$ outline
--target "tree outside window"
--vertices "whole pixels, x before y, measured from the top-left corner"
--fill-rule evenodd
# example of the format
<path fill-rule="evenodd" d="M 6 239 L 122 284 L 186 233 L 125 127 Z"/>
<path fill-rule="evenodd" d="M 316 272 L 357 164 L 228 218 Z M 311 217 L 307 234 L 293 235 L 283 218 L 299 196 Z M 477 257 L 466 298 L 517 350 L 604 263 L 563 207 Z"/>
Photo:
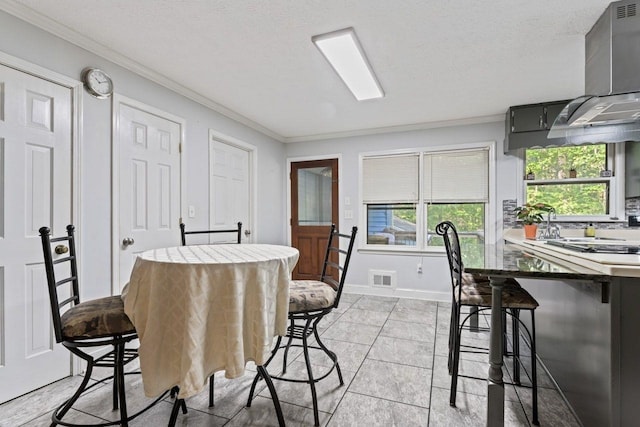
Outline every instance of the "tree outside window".
<path fill-rule="evenodd" d="M 610 187 L 610 178 L 601 176 L 601 172 L 608 169 L 608 156 L 606 143 L 589 145 L 535 149 L 527 149 L 525 155 L 525 168 L 527 175 L 532 174 L 534 179 L 525 180 L 526 188 L 526 202 L 533 203 L 543 202 L 554 206 L 558 215 L 605 215 L 609 213 Z"/>

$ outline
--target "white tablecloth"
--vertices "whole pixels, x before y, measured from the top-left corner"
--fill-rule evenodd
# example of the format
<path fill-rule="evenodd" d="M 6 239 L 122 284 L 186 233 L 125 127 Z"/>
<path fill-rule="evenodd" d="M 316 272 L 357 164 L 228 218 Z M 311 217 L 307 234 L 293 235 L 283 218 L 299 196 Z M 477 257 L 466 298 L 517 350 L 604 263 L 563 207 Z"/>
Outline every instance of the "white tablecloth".
<path fill-rule="evenodd" d="M 298 260 L 298 250 L 292 247 L 258 244 L 212 245 L 171 247 L 143 252 L 136 260 L 129 283 L 122 293 L 126 313 L 134 324 L 140 339 L 139 355 L 145 394 L 151 398 L 176 385 L 180 386 L 179 398 L 185 398 L 196 394 L 204 388 L 210 374 L 225 369 L 227 378 L 235 378 L 243 375 L 246 361 L 253 361 L 260 366 L 265 362 L 272 345 L 273 335 L 285 335 L 287 326 L 290 275 Z"/>

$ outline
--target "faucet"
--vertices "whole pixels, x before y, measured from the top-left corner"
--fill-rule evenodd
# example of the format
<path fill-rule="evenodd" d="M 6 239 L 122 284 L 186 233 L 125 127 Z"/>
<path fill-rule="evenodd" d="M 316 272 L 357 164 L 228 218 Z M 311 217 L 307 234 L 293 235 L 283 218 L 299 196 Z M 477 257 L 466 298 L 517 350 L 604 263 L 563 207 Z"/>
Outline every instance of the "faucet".
<path fill-rule="evenodd" d="M 553 213 L 553 218 L 556 219 L 556 214 L 555 209 L 551 209 L 551 210 L 547 212 L 546 229 L 541 237 L 544 239 L 560 239 L 560 227 L 556 224 L 551 224 L 551 216 Z"/>

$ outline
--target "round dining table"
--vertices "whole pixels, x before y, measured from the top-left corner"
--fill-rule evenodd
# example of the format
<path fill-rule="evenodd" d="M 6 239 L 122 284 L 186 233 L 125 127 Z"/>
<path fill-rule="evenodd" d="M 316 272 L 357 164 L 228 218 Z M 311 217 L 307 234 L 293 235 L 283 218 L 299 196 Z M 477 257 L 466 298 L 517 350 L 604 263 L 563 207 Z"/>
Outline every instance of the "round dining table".
<path fill-rule="evenodd" d="M 290 278 L 299 256 L 298 250 L 292 247 L 264 244 L 225 244 L 219 245 L 179 246 L 146 251 L 138 255 L 129 281 L 122 294 L 125 310 L 137 330 L 140 341 L 139 351 L 140 367 L 145 393 L 150 398 L 176 386 L 180 388 L 178 398 L 182 399 L 195 395 L 205 388 L 210 375 L 223 369 L 227 378 L 242 377 L 247 362 L 252 361 L 261 366 L 270 354 L 273 336 L 286 335 Z"/>

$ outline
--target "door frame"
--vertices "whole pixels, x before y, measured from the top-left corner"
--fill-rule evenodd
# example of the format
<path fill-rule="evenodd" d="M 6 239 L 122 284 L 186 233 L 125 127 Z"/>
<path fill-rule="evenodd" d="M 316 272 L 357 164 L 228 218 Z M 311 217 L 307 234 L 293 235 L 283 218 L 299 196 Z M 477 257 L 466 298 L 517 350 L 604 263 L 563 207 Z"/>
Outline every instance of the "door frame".
<path fill-rule="evenodd" d="M 210 128 L 209 130 L 208 149 L 208 182 L 209 190 L 208 194 L 209 204 L 208 202 L 209 214 L 208 221 L 210 228 L 212 223 L 211 194 L 212 143 L 215 141 L 232 146 L 247 152 L 249 164 L 248 169 L 249 177 L 248 181 L 249 185 L 249 199 L 250 205 L 248 214 L 249 216 L 249 224 L 243 224 L 243 230 L 250 230 L 249 242 L 254 243 L 258 242 L 257 209 L 257 177 L 258 149 L 257 147 L 244 141 Z"/>
<path fill-rule="evenodd" d="M 112 99 L 112 141 L 111 192 L 112 196 L 111 229 L 112 233 L 111 242 L 111 263 L 112 279 L 111 286 L 113 295 L 120 294 L 120 277 L 119 266 L 120 246 L 119 241 L 120 237 L 119 198 L 119 172 L 120 168 L 119 155 L 121 142 L 119 135 L 120 123 L 119 119 L 120 107 L 124 105 L 173 121 L 180 124 L 180 171 L 179 175 L 180 183 L 179 208 L 180 216 L 183 217 L 186 204 L 186 180 L 185 155 L 186 151 L 185 134 L 186 120 L 163 110 L 119 94 L 113 94 Z M 176 235 L 176 245 L 178 242 L 178 235 Z"/>
<path fill-rule="evenodd" d="M 286 172 L 286 180 L 285 180 L 287 200 L 287 209 L 286 234 L 287 242 L 290 246 L 292 243 L 292 226 L 291 222 L 292 218 L 291 176 L 291 163 L 297 162 L 337 159 L 338 163 L 338 217 L 342 220 L 343 204 L 343 185 L 342 154 L 327 154 L 325 155 L 306 156 L 298 157 L 288 157 L 286 160 L 287 167 Z"/>
<path fill-rule="evenodd" d="M 81 222 L 79 196 L 81 192 L 81 167 L 82 127 L 83 96 L 84 92 L 82 82 L 78 80 L 0 51 L 0 64 L 51 82 L 70 89 L 71 93 L 71 171 L 71 216 L 69 223 L 74 224 L 79 230 L 83 229 Z M 69 375 L 75 375 L 82 371 L 82 362 L 80 358 L 69 353 Z M 81 258 L 84 258 L 83 246 L 83 234 L 80 230 L 76 244 L 76 248 Z M 82 263 L 78 268 L 79 283 L 84 283 Z M 6 326 L 6 319 L 0 318 L 0 331 Z M 0 352 L 5 351 L 0 345 Z"/>

